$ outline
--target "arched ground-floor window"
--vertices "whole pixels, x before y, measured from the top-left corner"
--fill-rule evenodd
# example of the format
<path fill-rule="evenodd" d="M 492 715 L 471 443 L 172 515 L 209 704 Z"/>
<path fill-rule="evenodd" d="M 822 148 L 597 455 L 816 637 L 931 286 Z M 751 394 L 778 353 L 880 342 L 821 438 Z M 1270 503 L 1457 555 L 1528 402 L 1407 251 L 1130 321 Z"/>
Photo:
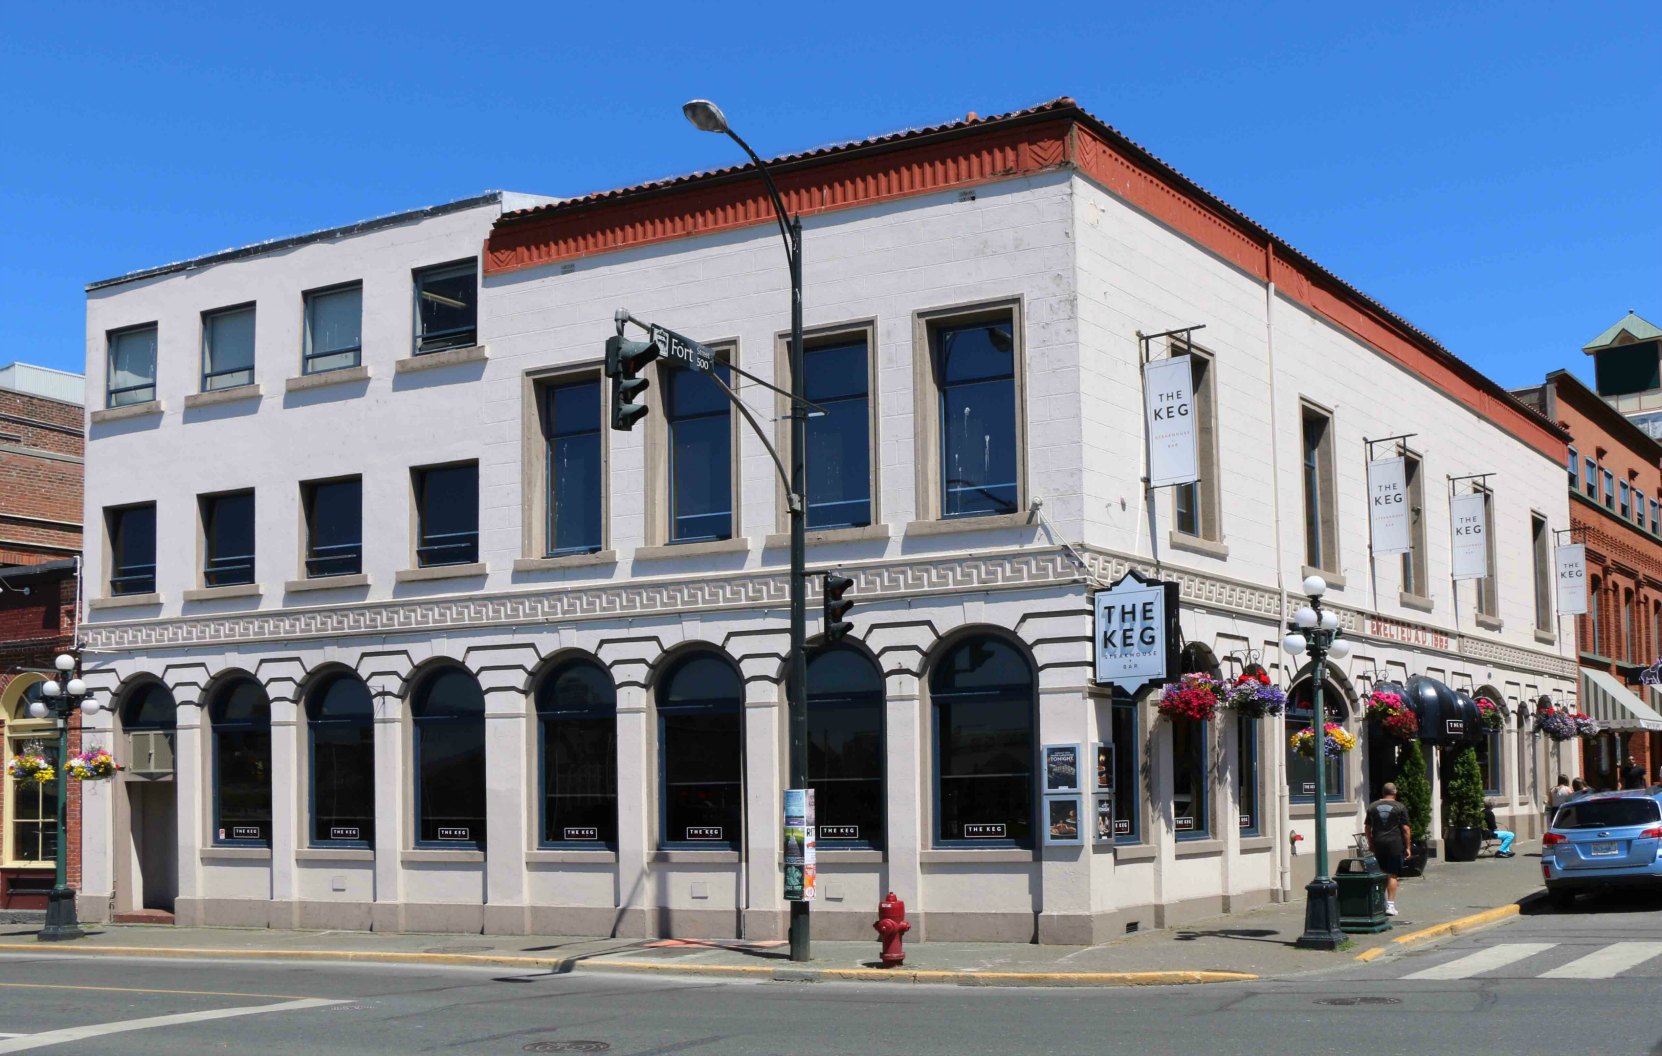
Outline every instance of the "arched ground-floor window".
<path fill-rule="evenodd" d="M 660 799 L 660 844 L 667 848 L 738 849 L 742 846 L 743 685 L 738 671 L 724 655 L 701 649 L 674 660 L 657 687 Z"/>
<path fill-rule="evenodd" d="M 864 652 L 847 645 L 818 649 L 810 655 L 807 667 L 808 774 L 810 787 L 814 790 L 819 845 L 824 848 L 883 848 L 885 831 L 884 736 L 883 714 L 884 692 L 881 672 Z"/>
<path fill-rule="evenodd" d="M 367 685 L 354 674 L 344 672 L 327 678 L 311 690 L 306 701 L 309 755 L 311 825 L 309 835 L 313 846 L 375 846 L 375 762 L 373 701 Z"/>
<path fill-rule="evenodd" d="M 561 847 L 583 844 L 615 847 L 617 838 L 617 772 L 616 689 L 608 670 L 586 657 L 561 661 L 539 681 L 535 698 L 539 731 L 540 769 L 540 841 L 544 846 Z"/>
<path fill-rule="evenodd" d="M 484 700 L 482 690 L 472 674 L 459 667 L 445 666 L 418 679 L 411 698 L 416 812 L 416 843 L 432 846 L 484 848 L 486 833 L 486 773 Z"/>
<path fill-rule="evenodd" d="M 269 846 L 271 833 L 271 731 L 269 703 L 263 687 L 251 677 L 236 677 L 215 689 L 207 710 L 212 733 L 213 797 L 215 843 Z"/>
<path fill-rule="evenodd" d="M 937 845 L 1000 845 L 1030 847 L 1033 842 L 1036 680 L 1028 661 L 1012 644 L 997 636 L 977 635 L 960 640 L 940 655 L 929 676 L 935 785 L 933 840 Z"/>

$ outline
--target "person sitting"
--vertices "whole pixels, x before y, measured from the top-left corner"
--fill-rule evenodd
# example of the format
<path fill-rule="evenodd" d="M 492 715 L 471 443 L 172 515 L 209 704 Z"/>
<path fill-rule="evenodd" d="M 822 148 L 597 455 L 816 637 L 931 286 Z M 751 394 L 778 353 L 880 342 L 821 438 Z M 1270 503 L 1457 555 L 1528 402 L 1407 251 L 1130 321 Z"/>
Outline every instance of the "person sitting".
<path fill-rule="evenodd" d="M 1511 848 L 1516 837 L 1515 832 L 1499 829 L 1496 817 L 1491 804 L 1486 803 L 1483 809 L 1484 829 L 1484 839 L 1494 838 L 1500 841 L 1494 857 L 1501 858 L 1510 858 L 1515 855 Z"/>

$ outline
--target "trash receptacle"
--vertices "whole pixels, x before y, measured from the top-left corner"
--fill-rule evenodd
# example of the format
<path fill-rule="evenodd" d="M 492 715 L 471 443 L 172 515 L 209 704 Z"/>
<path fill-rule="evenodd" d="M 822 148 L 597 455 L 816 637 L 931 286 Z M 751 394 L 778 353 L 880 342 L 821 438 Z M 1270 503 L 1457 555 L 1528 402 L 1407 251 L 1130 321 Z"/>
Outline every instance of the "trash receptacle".
<path fill-rule="evenodd" d="M 1376 933 L 1391 929 L 1391 924 L 1386 912 L 1386 888 L 1387 876 L 1379 869 L 1375 857 L 1365 856 L 1342 859 L 1335 873 L 1340 920 L 1340 930 L 1347 933 Z"/>

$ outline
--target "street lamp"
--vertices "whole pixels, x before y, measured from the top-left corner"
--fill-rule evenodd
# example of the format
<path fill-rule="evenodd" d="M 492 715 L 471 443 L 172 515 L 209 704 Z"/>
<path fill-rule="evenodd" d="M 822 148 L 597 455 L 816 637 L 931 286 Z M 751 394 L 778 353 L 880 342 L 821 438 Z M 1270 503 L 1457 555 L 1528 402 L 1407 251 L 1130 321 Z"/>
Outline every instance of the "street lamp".
<path fill-rule="evenodd" d="M 57 831 L 54 886 L 49 894 L 45 924 L 36 937 L 40 941 L 59 941 L 80 938 L 85 934 L 78 923 L 74 889 L 69 886 L 67 873 L 69 846 L 67 819 L 69 744 L 68 719 L 78 707 L 86 716 L 96 713 L 103 706 L 91 698 L 91 690 L 80 677 L 71 677 L 76 665 L 75 657 L 60 653 L 53 662 L 58 674 L 41 684 L 42 699 L 32 702 L 29 707 L 29 715 L 37 720 L 55 716 L 57 731 L 56 785 Z"/>
<path fill-rule="evenodd" d="M 805 637 L 806 633 L 805 531 L 806 527 L 805 471 L 806 423 L 802 338 L 802 274 L 800 217 L 789 216 L 769 169 L 755 151 L 731 128 L 719 107 L 709 100 L 696 99 L 683 104 L 683 113 L 698 130 L 728 135 L 754 162 L 771 200 L 787 255 L 791 289 L 791 339 L 789 348 L 790 490 L 789 502 L 790 552 L 790 648 L 787 675 L 787 700 L 789 743 L 789 785 L 793 788 L 808 788 Z M 809 902 L 790 902 L 789 944 L 791 961 L 811 960 Z"/>
<path fill-rule="evenodd" d="M 1325 711 L 1323 697 L 1326 659 L 1330 656 L 1341 659 L 1349 654 L 1350 644 L 1342 639 L 1337 617 L 1321 607 L 1327 584 L 1320 576 L 1311 575 L 1301 584 L 1310 602 L 1295 611 L 1282 645 L 1294 658 L 1309 652 L 1312 675 L 1312 730 L 1316 764 L 1315 797 L 1315 877 L 1306 887 L 1307 896 L 1305 928 L 1295 945 L 1304 948 L 1335 950 L 1345 940 L 1339 925 L 1337 885 L 1328 875 L 1327 844 Z"/>

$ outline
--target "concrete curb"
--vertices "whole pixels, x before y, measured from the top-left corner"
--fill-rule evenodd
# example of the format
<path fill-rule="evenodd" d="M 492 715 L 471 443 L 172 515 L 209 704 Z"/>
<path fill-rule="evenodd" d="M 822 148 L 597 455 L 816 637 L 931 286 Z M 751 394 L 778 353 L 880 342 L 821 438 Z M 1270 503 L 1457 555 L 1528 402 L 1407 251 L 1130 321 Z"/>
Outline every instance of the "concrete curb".
<path fill-rule="evenodd" d="M 1032 972 L 790 967 L 595 960 L 576 958 L 548 958 L 479 954 L 444 954 L 398 951 L 345 951 L 48 945 L 13 943 L 0 945 L 0 953 L 129 957 L 326 961 L 539 969 L 559 974 L 581 971 L 746 978 L 760 981 L 890 983 L 1007 987 L 1111 987 L 1189 985 L 1257 980 L 1256 974 L 1209 970 L 1170 970 L 1131 972 Z"/>
<path fill-rule="evenodd" d="M 1355 959 L 1364 962 L 1374 960 L 1397 947 L 1416 944 L 1464 933 L 1498 921 L 1519 915 L 1522 909 L 1519 902 L 1507 905 L 1496 907 L 1447 922 L 1412 932 L 1393 938 L 1389 945 L 1372 948 L 1357 955 Z"/>

